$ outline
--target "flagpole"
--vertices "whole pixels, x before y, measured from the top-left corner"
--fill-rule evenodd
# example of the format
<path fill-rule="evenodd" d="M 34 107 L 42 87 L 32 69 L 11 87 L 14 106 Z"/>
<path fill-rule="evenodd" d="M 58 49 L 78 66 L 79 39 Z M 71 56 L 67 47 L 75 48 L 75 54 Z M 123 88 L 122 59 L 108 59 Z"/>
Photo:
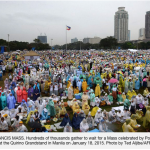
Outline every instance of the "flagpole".
<path fill-rule="evenodd" d="M 66 26 L 66 52 L 67 50 L 67 24 Z"/>

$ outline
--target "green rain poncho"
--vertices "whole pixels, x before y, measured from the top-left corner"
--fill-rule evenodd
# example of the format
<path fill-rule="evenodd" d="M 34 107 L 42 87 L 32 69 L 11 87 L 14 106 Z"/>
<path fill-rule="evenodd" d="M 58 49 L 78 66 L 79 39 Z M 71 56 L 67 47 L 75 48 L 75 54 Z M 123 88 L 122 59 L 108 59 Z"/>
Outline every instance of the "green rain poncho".
<path fill-rule="evenodd" d="M 98 76 L 95 80 L 94 78 L 94 81 L 96 85 L 99 84 L 100 86 L 101 87 L 102 87 L 102 83 L 99 77 Z"/>
<path fill-rule="evenodd" d="M 95 91 L 92 91 L 92 93 L 90 95 L 90 102 L 95 102 L 95 94 L 93 93 Z"/>
<path fill-rule="evenodd" d="M 53 103 L 52 99 L 50 99 L 46 107 L 48 111 L 50 114 L 50 116 L 55 116 L 56 115 L 56 111 L 54 105 L 54 101 Z"/>
<path fill-rule="evenodd" d="M 128 95 L 124 102 L 124 107 L 125 109 L 129 109 L 130 103 L 128 98 L 127 100 L 128 97 Z"/>
<path fill-rule="evenodd" d="M 117 101 L 119 102 L 123 102 L 123 99 L 121 94 L 118 94 L 117 97 Z"/>
<path fill-rule="evenodd" d="M 113 96 L 112 95 L 108 95 L 109 102 L 113 102 Z"/>

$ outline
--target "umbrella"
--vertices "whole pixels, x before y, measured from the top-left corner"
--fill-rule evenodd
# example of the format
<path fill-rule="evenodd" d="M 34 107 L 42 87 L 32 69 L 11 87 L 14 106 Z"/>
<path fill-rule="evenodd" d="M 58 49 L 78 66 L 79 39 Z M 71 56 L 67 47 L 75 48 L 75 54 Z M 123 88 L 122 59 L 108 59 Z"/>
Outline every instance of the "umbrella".
<path fill-rule="evenodd" d="M 109 82 L 110 83 L 114 83 L 118 82 L 118 80 L 113 78 L 114 79 L 110 79 Z"/>
<path fill-rule="evenodd" d="M 38 122 L 29 122 L 28 125 L 32 128 L 36 129 L 37 128 L 41 128 L 43 126 Z"/>

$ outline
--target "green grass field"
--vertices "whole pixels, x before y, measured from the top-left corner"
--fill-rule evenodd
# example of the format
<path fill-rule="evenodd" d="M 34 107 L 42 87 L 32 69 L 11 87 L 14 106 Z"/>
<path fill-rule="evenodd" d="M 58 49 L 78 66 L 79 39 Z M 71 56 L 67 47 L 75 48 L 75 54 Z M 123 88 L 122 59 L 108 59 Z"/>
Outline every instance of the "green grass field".
<path fill-rule="evenodd" d="M 120 123 L 119 124 L 117 123 L 110 123 L 112 124 L 107 124 L 109 129 L 113 131 L 114 132 L 122 132 L 122 125 L 124 124 Z M 112 107 L 116 107 L 120 105 L 113 105 L 109 106 L 105 106 L 101 107 L 103 111 L 105 109 L 106 111 L 110 111 Z M 72 109 L 70 107 L 66 107 L 66 109 L 69 115 L 71 120 L 72 120 L 73 114 Z M 142 122 L 139 122 L 137 119 L 137 123 L 141 125 L 140 129 L 139 127 L 137 131 L 138 132 L 146 132 L 146 130 L 143 126 L 142 128 Z M 0 81 L 0 87 L 4 88 L 4 82 L 5 78 L 8 78 L 8 74 L 7 72 L 5 76 L 3 76 L 3 81 Z M 143 89 L 143 87 L 137 92 L 143 94 L 144 87 Z M 23 121 L 25 126 L 29 129 L 27 130 L 30 131 L 30 127 L 24 122 L 26 121 Z M 52 121 L 49 122 L 51 123 L 46 123 L 50 125 L 52 125 L 56 123 Z M 57 132 L 63 132 L 63 129 L 58 129 Z M 73 132 L 79 132 L 79 130 L 74 130 L 73 128 Z M 66 100 L 68 99 L 64 100 L 64 102 L 68 101 Z M 150 129 L 150 126 L 148 126 L 148 129 Z M 42 96 L 45 96 L 43 93 Z M 60 121 L 56 122 L 57 123 Z M 63 119 L 63 116 L 62 117 Z"/>

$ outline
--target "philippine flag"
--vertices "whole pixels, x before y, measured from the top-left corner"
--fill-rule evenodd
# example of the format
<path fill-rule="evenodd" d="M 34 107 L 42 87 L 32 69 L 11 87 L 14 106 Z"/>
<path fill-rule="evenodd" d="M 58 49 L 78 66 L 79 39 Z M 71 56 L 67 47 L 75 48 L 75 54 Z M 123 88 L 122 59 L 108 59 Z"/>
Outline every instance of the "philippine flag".
<path fill-rule="evenodd" d="M 71 30 L 71 27 L 67 26 L 67 30 Z"/>

